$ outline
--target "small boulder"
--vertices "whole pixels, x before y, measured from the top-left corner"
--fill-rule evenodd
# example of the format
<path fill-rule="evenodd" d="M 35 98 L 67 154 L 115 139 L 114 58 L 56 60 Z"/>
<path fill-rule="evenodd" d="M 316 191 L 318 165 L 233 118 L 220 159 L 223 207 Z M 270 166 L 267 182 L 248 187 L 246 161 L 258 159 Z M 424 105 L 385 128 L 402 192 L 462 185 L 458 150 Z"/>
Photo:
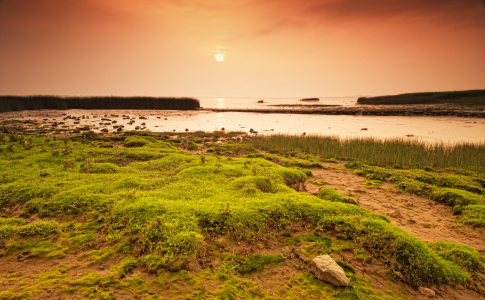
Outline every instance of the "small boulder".
<path fill-rule="evenodd" d="M 347 201 L 347 203 L 352 204 L 359 206 L 360 204 L 359 200 L 354 198 L 348 198 Z"/>
<path fill-rule="evenodd" d="M 341 266 L 336 263 L 330 256 L 326 255 L 321 255 L 313 259 L 310 265 L 311 271 L 317 279 L 327 282 L 331 283 L 336 286 L 348 286 L 351 280 L 346 276 L 344 271 Z"/>
<path fill-rule="evenodd" d="M 435 296 L 436 294 L 434 290 L 427 288 L 423 287 L 419 287 L 418 291 L 423 295 L 430 298 Z"/>

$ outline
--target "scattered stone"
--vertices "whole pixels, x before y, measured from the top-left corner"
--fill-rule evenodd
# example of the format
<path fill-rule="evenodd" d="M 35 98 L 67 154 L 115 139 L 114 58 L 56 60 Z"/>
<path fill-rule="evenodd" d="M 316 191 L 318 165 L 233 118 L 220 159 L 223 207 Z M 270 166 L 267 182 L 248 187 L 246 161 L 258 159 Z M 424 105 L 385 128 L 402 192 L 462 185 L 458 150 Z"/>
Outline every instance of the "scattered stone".
<path fill-rule="evenodd" d="M 359 206 L 360 205 L 360 201 L 358 199 L 352 198 L 348 198 L 347 201 L 347 203 L 352 204 Z"/>
<path fill-rule="evenodd" d="M 106 128 L 104 128 L 99 131 L 103 132 L 108 132 L 110 131 Z"/>
<path fill-rule="evenodd" d="M 305 263 L 309 263 L 310 261 L 311 260 L 304 255 L 306 254 L 304 254 L 299 250 L 301 249 L 296 249 L 293 251 L 296 256 Z"/>
<path fill-rule="evenodd" d="M 430 298 L 435 296 L 436 294 L 434 290 L 427 288 L 423 287 L 419 287 L 418 291 L 423 295 Z"/>
<path fill-rule="evenodd" d="M 330 256 L 326 255 L 321 255 L 313 259 L 310 265 L 311 271 L 315 276 L 319 280 L 331 283 L 336 286 L 348 286 L 351 280 L 346 276 L 344 271 Z"/>

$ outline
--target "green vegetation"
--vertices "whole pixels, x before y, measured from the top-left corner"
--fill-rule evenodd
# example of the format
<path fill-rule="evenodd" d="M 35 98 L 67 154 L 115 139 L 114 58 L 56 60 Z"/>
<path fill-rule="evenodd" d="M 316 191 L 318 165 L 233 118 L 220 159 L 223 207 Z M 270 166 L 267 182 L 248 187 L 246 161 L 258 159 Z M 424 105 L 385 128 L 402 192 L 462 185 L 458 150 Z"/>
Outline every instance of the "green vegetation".
<path fill-rule="evenodd" d="M 257 254 L 252 256 L 247 259 L 241 264 L 237 270 L 241 273 L 244 274 L 253 272 L 262 271 L 266 265 L 272 264 L 284 261 L 285 259 L 282 254 L 275 255 L 271 255 Z"/>
<path fill-rule="evenodd" d="M 485 143 L 459 143 L 452 145 L 448 145 L 441 143 L 430 144 L 416 140 L 396 138 L 390 139 L 380 139 L 371 137 L 357 138 L 340 138 L 333 136 L 323 136 L 317 135 L 304 137 L 293 135 L 272 135 L 255 137 L 250 140 L 250 144 L 256 148 L 273 153 L 287 156 L 290 152 L 298 152 L 325 157 L 333 157 L 343 160 L 354 160 L 365 161 L 373 165 L 389 168 L 458 168 L 485 173 Z"/>
<path fill-rule="evenodd" d="M 18 147 L 18 137 L 9 135 L 0 149 L 0 248 L 2 256 L 16 255 L 21 259 L 50 259 L 78 253 L 79 260 L 88 266 L 105 267 L 104 273 L 94 271 L 77 277 L 75 266 L 59 266 L 49 271 L 34 275 L 12 274 L 0 275 L 0 285 L 17 281 L 8 292 L 15 297 L 27 292 L 35 294 L 55 289 L 81 297 L 113 298 L 118 290 L 149 297 L 178 298 L 259 299 L 271 296 L 248 278 L 254 272 L 264 272 L 285 262 L 285 254 L 240 253 L 244 250 L 280 240 L 289 247 L 302 243 L 301 254 L 340 253 L 345 243 L 359 245 L 358 253 L 368 262 L 379 262 L 391 276 L 415 287 L 436 284 L 462 285 L 485 294 L 481 282 L 484 271 L 479 268 L 476 253 L 460 245 L 427 244 L 390 223 L 388 218 L 357 206 L 339 202 L 345 196 L 323 186 L 320 195 L 329 202 L 298 191 L 311 174 L 305 167 L 318 166 L 330 156 L 319 157 L 314 153 L 292 153 L 260 155 L 251 144 L 205 144 L 212 152 L 196 155 L 174 148 L 171 137 L 131 132 L 110 138 L 87 134 L 63 141 L 33 136 L 31 148 Z M 392 175 L 402 182 L 416 182 L 415 189 L 448 202 L 450 189 L 457 204 L 458 195 L 470 200 L 459 202 L 464 219 L 468 208 L 483 204 L 476 191 L 483 191 L 481 177 L 468 170 L 468 175 L 444 173 L 439 177 L 426 171 L 391 170 L 356 162 L 346 165 L 370 180 L 391 180 Z M 343 265 L 352 282 L 348 288 L 336 288 L 316 280 L 304 272 L 284 283 L 295 288 L 279 287 L 287 297 L 310 299 L 326 296 L 337 299 L 394 299 L 399 297 L 378 292 L 356 274 L 351 265 Z M 98 138 L 112 145 L 131 145 L 125 148 L 98 148 L 94 146 Z M 158 277 L 150 281 L 139 272 L 154 272 Z M 448 193 L 439 193 L 431 187 L 439 182 Z M 305 231 L 292 238 L 294 224 Z M 205 140 L 202 134 L 198 137 L 184 138 Z M 61 151 L 70 146 L 71 152 Z M 478 196 L 472 199 L 468 193 Z"/>
<path fill-rule="evenodd" d="M 327 187 L 321 187 L 319 191 L 318 195 L 321 199 L 328 200 L 335 202 L 340 202 L 347 203 L 348 196 L 343 195 L 335 190 L 335 189 Z"/>
<path fill-rule="evenodd" d="M 196 143 L 193 141 L 189 141 L 188 144 L 188 150 L 195 151 L 193 150 L 198 150 L 198 146 L 197 143 Z"/>
<path fill-rule="evenodd" d="M 440 242 L 432 243 L 431 242 L 430 247 L 436 251 L 439 255 L 445 259 L 455 263 L 466 270 L 470 272 L 483 272 L 485 269 L 484 265 L 485 259 L 478 251 L 472 248 L 458 243 L 441 241 Z"/>
<path fill-rule="evenodd" d="M 467 171 L 451 170 L 448 172 L 434 172 L 430 170 L 426 171 L 417 169 L 405 170 L 388 169 L 359 162 L 348 162 L 345 167 L 353 170 L 357 175 L 365 177 L 367 180 L 372 179 L 381 181 L 386 180 L 392 182 L 398 189 L 417 195 L 424 196 L 436 201 L 452 207 L 454 214 L 459 215 L 458 221 L 476 227 L 484 227 L 485 207 L 485 190 L 483 186 L 483 174 Z"/>
<path fill-rule="evenodd" d="M 192 98 L 149 97 L 71 97 L 49 96 L 41 95 L 39 96 L 0 96 L 0 112 L 16 111 L 23 110 L 54 109 L 168 109 L 183 110 L 196 109 L 200 107 L 199 100 Z"/>
<path fill-rule="evenodd" d="M 438 104 L 443 103 L 483 105 L 485 104 L 485 90 L 469 90 L 465 91 L 434 92 L 414 93 L 410 93 L 390 96 L 368 97 L 360 97 L 357 102 L 360 104 L 369 104 L 376 105 L 383 104 L 387 105 L 398 104 Z"/>

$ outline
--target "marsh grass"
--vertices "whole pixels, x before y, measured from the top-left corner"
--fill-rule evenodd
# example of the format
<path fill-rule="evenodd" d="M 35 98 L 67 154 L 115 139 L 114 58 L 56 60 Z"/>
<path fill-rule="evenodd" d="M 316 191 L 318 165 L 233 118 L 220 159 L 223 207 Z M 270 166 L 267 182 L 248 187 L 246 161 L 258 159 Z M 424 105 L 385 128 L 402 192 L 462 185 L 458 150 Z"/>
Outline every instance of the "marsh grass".
<path fill-rule="evenodd" d="M 458 168 L 485 173 L 485 142 L 448 144 L 442 143 L 427 143 L 416 139 L 394 138 L 380 139 L 375 137 L 341 138 L 336 136 L 314 135 L 305 136 L 278 134 L 276 135 L 254 137 L 248 142 L 256 148 L 274 153 L 285 153 L 295 151 L 331 158 L 332 157 L 347 160 L 355 160 L 364 161 L 387 168 Z"/>
<path fill-rule="evenodd" d="M 181 110 L 190 110 L 200 108 L 200 101 L 194 98 L 156 97 L 67 97 L 43 95 L 29 96 L 7 96 L 0 96 L 0 112 L 27 110 L 52 109 L 143 109 L 158 109 Z"/>

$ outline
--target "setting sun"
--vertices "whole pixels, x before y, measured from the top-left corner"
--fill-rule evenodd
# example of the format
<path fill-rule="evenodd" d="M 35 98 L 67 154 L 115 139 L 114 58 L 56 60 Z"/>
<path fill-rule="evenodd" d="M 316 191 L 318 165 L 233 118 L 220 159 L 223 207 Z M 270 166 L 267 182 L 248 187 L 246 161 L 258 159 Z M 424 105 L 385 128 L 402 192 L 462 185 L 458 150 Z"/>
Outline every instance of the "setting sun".
<path fill-rule="evenodd" d="M 220 53 L 220 52 L 216 54 L 215 57 L 216 61 L 221 62 L 223 62 L 225 58 L 225 54 L 224 53 Z"/>

